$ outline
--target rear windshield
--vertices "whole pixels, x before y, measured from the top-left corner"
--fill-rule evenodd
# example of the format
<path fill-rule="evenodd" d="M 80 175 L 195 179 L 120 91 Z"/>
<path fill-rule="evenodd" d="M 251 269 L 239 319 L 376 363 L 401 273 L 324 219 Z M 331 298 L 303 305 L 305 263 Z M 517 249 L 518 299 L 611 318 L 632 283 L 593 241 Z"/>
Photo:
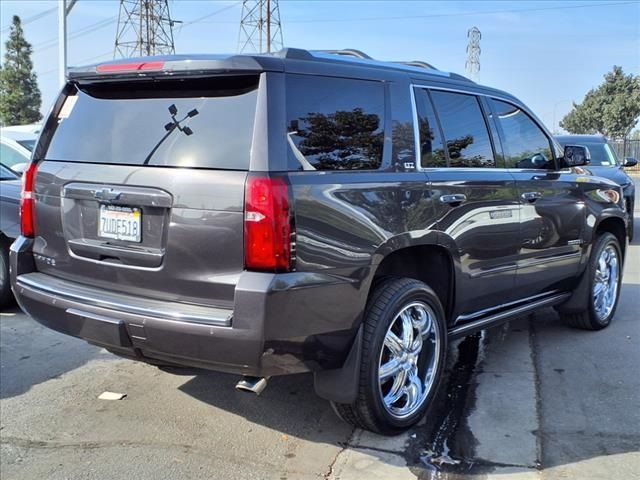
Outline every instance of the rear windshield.
<path fill-rule="evenodd" d="M 76 84 L 58 114 L 56 130 L 49 145 L 45 159 L 58 161 L 242 170 L 248 170 L 257 98 L 258 76 L 235 76 L 203 79 L 97 83 L 88 85 Z"/>

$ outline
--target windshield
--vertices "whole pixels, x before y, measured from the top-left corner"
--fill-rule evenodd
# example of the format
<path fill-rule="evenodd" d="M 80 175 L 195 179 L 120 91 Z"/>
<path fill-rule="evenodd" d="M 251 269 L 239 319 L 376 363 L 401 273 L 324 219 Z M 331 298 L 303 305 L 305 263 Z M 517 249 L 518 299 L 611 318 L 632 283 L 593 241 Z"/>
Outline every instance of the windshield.
<path fill-rule="evenodd" d="M 75 162 L 244 170 L 248 170 L 257 99 L 258 75 L 181 80 L 143 81 L 126 83 L 102 83 L 78 85 L 66 99 L 58 114 L 57 125 L 45 157 L 48 160 Z"/>
<path fill-rule="evenodd" d="M 606 143 L 587 143 L 581 142 L 589 149 L 591 156 L 590 166 L 617 166 L 618 162 L 614 150 Z"/>

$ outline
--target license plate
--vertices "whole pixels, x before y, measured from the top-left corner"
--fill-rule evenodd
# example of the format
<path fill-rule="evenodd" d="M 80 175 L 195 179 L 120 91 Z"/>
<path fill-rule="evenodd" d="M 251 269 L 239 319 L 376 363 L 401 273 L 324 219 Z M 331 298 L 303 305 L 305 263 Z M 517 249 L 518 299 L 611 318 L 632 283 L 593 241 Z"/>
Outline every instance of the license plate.
<path fill-rule="evenodd" d="M 108 238 L 133 242 L 141 242 L 141 208 L 110 205 L 100 205 L 98 232 L 98 236 Z"/>

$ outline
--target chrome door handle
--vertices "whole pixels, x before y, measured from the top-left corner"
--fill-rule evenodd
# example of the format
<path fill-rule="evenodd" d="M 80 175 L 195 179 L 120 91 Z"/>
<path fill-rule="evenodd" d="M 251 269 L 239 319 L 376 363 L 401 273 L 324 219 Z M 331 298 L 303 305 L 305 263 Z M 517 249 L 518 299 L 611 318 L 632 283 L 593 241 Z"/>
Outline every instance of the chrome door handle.
<path fill-rule="evenodd" d="M 521 194 L 521 198 L 526 201 L 530 203 L 533 203 L 543 196 L 542 193 L 538 192 L 526 192 Z"/>
<path fill-rule="evenodd" d="M 466 195 L 462 194 L 449 194 L 447 195 L 442 195 L 440 198 L 441 203 L 449 204 L 455 206 L 460 204 L 466 201 L 467 199 Z"/>

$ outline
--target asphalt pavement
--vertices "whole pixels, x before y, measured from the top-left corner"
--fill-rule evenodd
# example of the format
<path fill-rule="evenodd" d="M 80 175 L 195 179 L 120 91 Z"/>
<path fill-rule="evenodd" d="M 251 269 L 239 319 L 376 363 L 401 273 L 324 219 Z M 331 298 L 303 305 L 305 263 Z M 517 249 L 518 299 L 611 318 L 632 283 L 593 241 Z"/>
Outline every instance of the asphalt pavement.
<path fill-rule="evenodd" d="M 272 378 L 260 398 L 234 390 L 236 376 L 190 370 L 166 370 L 119 358 L 84 342 L 46 329 L 15 308 L 0 314 L 0 479 L 15 479 L 279 479 L 477 479 L 640 479 L 640 204 L 636 207 L 636 239 L 629 249 L 621 300 L 612 326 L 601 332 L 578 331 L 563 325 L 551 308 L 451 344 L 446 379 L 429 415 L 418 427 L 403 435 L 389 439 L 351 428 L 336 418 L 328 404 L 314 395 L 311 375 Z M 97 399 L 105 391 L 127 394 L 123 399 L 110 401 Z"/>

